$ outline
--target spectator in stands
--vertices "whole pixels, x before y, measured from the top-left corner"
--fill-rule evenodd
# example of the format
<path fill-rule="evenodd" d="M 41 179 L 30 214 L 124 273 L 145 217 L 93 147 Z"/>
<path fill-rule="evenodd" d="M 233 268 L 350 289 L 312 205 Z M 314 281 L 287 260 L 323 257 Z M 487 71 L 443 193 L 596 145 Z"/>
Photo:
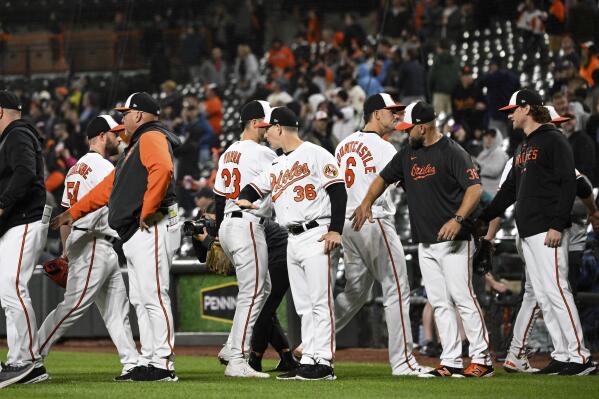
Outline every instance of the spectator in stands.
<path fill-rule="evenodd" d="M 451 43 L 455 43 L 459 39 L 464 28 L 462 24 L 462 12 L 460 7 L 456 4 L 456 0 L 446 0 L 445 6 L 443 10 L 442 17 L 442 26 L 441 37 L 447 39 Z"/>
<path fill-rule="evenodd" d="M 594 176 L 596 161 L 596 146 L 595 142 L 585 131 L 577 130 L 576 114 L 572 109 L 561 115 L 571 118 L 561 124 L 561 131 L 567 138 L 572 148 L 574 156 L 575 166 L 578 171 L 586 176 L 593 182 L 595 176 Z"/>
<path fill-rule="evenodd" d="M 341 88 L 348 94 L 349 98 L 349 103 L 353 106 L 354 110 L 356 126 L 358 125 L 363 112 L 363 105 L 366 98 L 366 93 L 350 74 L 344 74 L 341 79 Z"/>
<path fill-rule="evenodd" d="M 216 84 L 209 84 L 205 86 L 205 99 L 203 105 L 205 113 L 209 123 L 212 128 L 214 134 L 216 135 L 220 134 L 222 126 L 223 112 L 224 112 L 221 99 L 220 98 L 216 91 Z"/>
<path fill-rule="evenodd" d="M 440 5 L 438 0 L 423 0 L 422 29 L 420 36 L 426 40 L 424 44 L 425 48 L 433 48 L 434 44 L 438 41 L 441 35 L 443 7 Z"/>
<path fill-rule="evenodd" d="M 570 6 L 567 13 L 567 30 L 571 35 L 575 43 L 579 45 L 586 42 L 594 40 L 595 30 L 595 24 L 596 14 L 591 6 L 587 2 L 586 0 L 570 0 L 569 2 Z"/>
<path fill-rule="evenodd" d="M 574 66 L 577 71 L 580 66 L 580 57 L 576 50 L 575 43 L 570 35 L 565 35 L 562 39 L 561 43 L 561 47 L 559 51 L 558 64 L 566 60 L 570 61 Z"/>
<path fill-rule="evenodd" d="M 530 54 L 542 48 L 543 41 L 543 36 L 545 32 L 545 21 L 547 18 L 547 14 L 536 7 L 534 0 L 526 0 L 518 6 L 518 16 L 516 26 L 519 28 L 523 38 L 523 47 L 525 52 Z"/>
<path fill-rule="evenodd" d="M 292 97 L 294 101 L 306 102 L 309 97 L 313 94 L 320 93 L 320 89 L 308 78 L 307 74 L 300 73 L 295 76 L 295 82 L 292 81 L 291 83 L 295 89 L 291 91 L 293 93 Z"/>
<path fill-rule="evenodd" d="M 458 85 L 460 72 L 459 63 L 449 52 L 449 43 L 446 39 L 442 39 L 437 48 L 437 54 L 434 59 L 433 64 L 429 72 L 429 90 L 432 94 L 433 106 L 436 114 L 439 115 L 442 113 L 449 116 L 452 112 L 451 99 L 451 95 L 456 86 Z"/>
<path fill-rule="evenodd" d="M 320 42 L 321 36 L 321 24 L 320 19 L 315 9 L 312 8 L 307 11 L 306 30 L 306 39 L 309 44 L 316 43 Z"/>
<path fill-rule="evenodd" d="M 164 30 L 166 29 L 166 25 L 162 17 L 158 12 L 154 16 L 154 20 L 149 22 L 143 32 L 140 41 L 140 49 L 141 53 L 147 60 L 151 59 L 159 48 L 165 49 Z"/>
<path fill-rule="evenodd" d="M 337 139 L 328 129 L 329 118 L 325 111 L 317 111 L 313 120 L 311 128 L 304 136 L 304 140 L 320 146 L 324 148 L 332 154 L 334 155 L 337 146 L 339 142 Z"/>
<path fill-rule="evenodd" d="M 169 106 L 173 108 L 173 112 L 175 115 L 179 115 L 182 109 L 182 99 L 181 95 L 177 89 L 177 83 L 172 80 L 167 80 L 161 84 L 162 95 L 161 104 L 161 109 Z M 164 114 L 160 116 L 164 118 Z"/>
<path fill-rule="evenodd" d="M 273 107 L 284 106 L 293 101 L 293 97 L 282 88 L 281 84 L 278 80 L 274 80 L 271 84 L 272 92 L 267 98 L 267 100 Z"/>
<path fill-rule="evenodd" d="M 586 125 L 589 118 L 589 114 L 584 110 L 583 106 L 580 102 L 574 101 L 570 101 L 567 93 L 558 92 L 553 95 L 552 100 L 552 104 L 555 108 L 556 112 L 560 115 L 564 115 L 568 113 L 574 113 L 576 116 L 576 126 L 575 131 L 585 130 Z"/>
<path fill-rule="evenodd" d="M 274 69 L 278 69 L 284 71 L 295 67 L 295 58 L 292 51 L 286 46 L 283 43 L 279 38 L 276 38 L 272 41 L 270 49 L 267 56 L 267 61 L 270 66 Z"/>
<path fill-rule="evenodd" d="M 556 67 L 553 86 L 549 90 L 550 94 L 552 95 L 558 92 L 563 92 L 572 95 L 577 87 L 580 87 L 581 83 L 586 85 L 586 81 L 579 75 L 577 69 L 569 59 L 563 59 Z"/>
<path fill-rule="evenodd" d="M 497 109 L 508 103 L 513 92 L 517 91 L 520 85 L 518 76 L 503 67 L 502 59 L 498 58 L 493 58 L 490 63 L 489 68 L 489 72 L 480 79 L 479 84 L 480 89 L 487 88 L 486 98 L 488 123 L 488 128 L 495 128 L 499 130 L 503 137 L 507 137 L 509 131 L 505 114 Z"/>
<path fill-rule="evenodd" d="M 476 161 L 480 167 L 480 176 L 483 189 L 483 194 L 481 198 L 481 202 L 489 203 L 497 192 L 501 176 L 506 163 L 509 157 L 501 147 L 502 141 L 501 133 L 496 129 L 488 129 L 483 132 L 483 149 L 477 157 Z"/>
<path fill-rule="evenodd" d="M 379 93 L 384 92 L 384 88 L 376 77 L 376 72 L 374 68 L 366 62 L 364 62 L 359 65 L 358 66 L 357 81 L 361 88 L 363 89 L 367 96 L 370 96 Z"/>
<path fill-rule="evenodd" d="M 472 156 L 475 157 L 481 152 L 482 148 L 481 143 L 473 138 L 469 138 L 467 133 L 463 126 L 459 124 L 455 123 L 452 125 L 448 124 L 444 126 L 443 133 L 445 134 L 449 133 L 451 138 L 459 144 L 467 152 Z"/>
<path fill-rule="evenodd" d="M 359 23 L 355 14 L 351 13 L 346 13 L 344 17 L 345 28 L 343 34 L 342 47 L 347 50 L 348 54 L 351 56 L 362 48 L 366 41 L 366 34 L 363 28 Z"/>
<path fill-rule="evenodd" d="M 194 25 L 191 25 L 186 28 L 186 32 L 183 36 L 180 51 L 180 57 L 182 62 L 186 68 L 191 80 L 195 82 L 199 81 L 201 76 L 200 67 L 202 60 L 207 55 L 206 42 L 206 38 L 204 35 L 204 27 L 198 27 Z"/>
<path fill-rule="evenodd" d="M 157 90 L 161 83 L 171 78 L 171 70 L 170 57 L 167 56 L 166 51 L 164 45 L 154 46 L 154 52 L 150 59 L 150 80 L 153 85 L 153 88 Z"/>
<path fill-rule="evenodd" d="M 551 0 L 551 5 L 549 9 L 545 26 L 545 30 L 549 37 L 549 47 L 552 52 L 557 53 L 561 46 L 562 38 L 565 32 L 565 28 L 566 12 L 563 0 Z"/>
<path fill-rule="evenodd" d="M 97 95 L 91 91 L 87 91 L 83 96 L 82 101 L 82 109 L 79 118 L 80 127 L 80 131 L 84 131 L 89 122 L 101 113 L 98 107 Z"/>
<path fill-rule="evenodd" d="M 355 120 L 354 109 L 349 101 L 349 97 L 346 91 L 341 89 L 337 93 L 335 97 L 334 104 L 337 111 L 335 117 L 335 122 L 333 123 L 332 132 L 333 136 L 340 142 L 355 131 Z"/>
<path fill-rule="evenodd" d="M 453 117 L 456 123 L 463 125 L 466 129 L 470 133 L 477 129 L 483 129 L 483 118 L 486 107 L 484 97 L 480 89 L 474 82 L 472 67 L 468 66 L 464 66 L 461 71 L 459 83 L 453 91 L 451 97 L 453 113 Z"/>
<path fill-rule="evenodd" d="M 417 101 L 424 100 L 426 97 L 426 70 L 420 62 L 419 52 L 419 48 L 409 48 L 407 51 L 407 58 L 406 62 L 402 64 L 399 75 L 398 86 L 399 95 L 402 103 L 407 104 Z"/>
<path fill-rule="evenodd" d="M 581 45 L 581 64 L 579 72 L 580 76 L 587 82 L 589 86 L 594 86 L 594 81 L 592 76 L 594 71 L 599 68 L 599 58 L 597 55 L 597 50 L 595 45 L 592 41 L 588 41 Z"/>
<path fill-rule="evenodd" d="M 248 44 L 239 44 L 237 50 L 237 57 L 234 66 L 234 76 L 237 81 L 236 92 L 241 98 L 243 103 L 251 95 L 254 93 L 257 84 L 260 77 L 259 65 L 255 55 L 252 52 Z"/>
<path fill-rule="evenodd" d="M 214 47 L 211 52 L 211 57 L 203 62 L 200 68 L 200 79 L 203 84 L 215 84 L 220 87 L 224 85 L 227 80 L 227 68 L 226 64 L 222 58 L 222 50 L 218 47 Z"/>
<path fill-rule="evenodd" d="M 393 41 L 396 42 L 409 31 L 413 30 L 412 18 L 412 14 L 406 0 L 393 0 L 390 8 L 387 14 L 385 24 L 382 28 L 382 35 L 389 38 Z M 382 24 L 385 11 L 384 7 L 382 7 L 379 14 L 379 25 Z"/>

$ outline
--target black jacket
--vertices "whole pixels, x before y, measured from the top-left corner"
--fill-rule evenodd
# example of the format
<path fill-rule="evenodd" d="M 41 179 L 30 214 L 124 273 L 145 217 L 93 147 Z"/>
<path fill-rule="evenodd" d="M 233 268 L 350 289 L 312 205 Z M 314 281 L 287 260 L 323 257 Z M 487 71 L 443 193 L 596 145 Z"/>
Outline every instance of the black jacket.
<path fill-rule="evenodd" d="M 573 152 L 567 140 L 553 124 L 544 124 L 525 138 L 523 142 L 519 145 L 514 155 L 512 168 L 506 180 L 491 203 L 483 212 L 481 219 L 489 221 L 502 214 L 505 209 L 515 202 L 515 217 L 519 234 L 523 238 L 546 232 L 551 228 L 560 232 L 571 226 L 570 215 L 577 189 Z"/>
<path fill-rule="evenodd" d="M 46 192 L 44 182 L 44 172 L 42 152 L 42 140 L 34 127 L 26 121 L 19 119 L 9 124 L 0 136 L 0 209 L 4 209 L 4 214 L 0 219 L 0 237 L 9 229 L 16 226 L 41 220 L 46 199 Z"/>

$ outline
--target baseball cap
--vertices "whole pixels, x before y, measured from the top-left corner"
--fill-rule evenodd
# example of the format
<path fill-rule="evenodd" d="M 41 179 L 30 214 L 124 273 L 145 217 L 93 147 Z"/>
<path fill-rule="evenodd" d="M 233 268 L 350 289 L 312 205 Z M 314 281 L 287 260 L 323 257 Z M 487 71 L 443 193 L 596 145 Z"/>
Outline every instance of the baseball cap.
<path fill-rule="evenodd" d="M 324 120 L 328 119 L 328 114 L 324 111 L 317 111 L 315 115 L 314 120 Z"/>
<path fill-rule="evenodd" d="M 435 120 L 436 116 L 433 107 L 429 104 L 422 101 L 410 103 L 405 109 L 404 120 L 395 126 L 396 130 L 406 130 L 418 124 L 422 124 L 430 122 Z"/>
<path fill-rule="evenodd" d="M 560 116 L 557 112 L 553 106 L 545 106 L 545 107 L 549 112 L 551 120 L 550 122 L 555 123 L 559 123 L 564 122 L 571 119 L 571 117 L 567 116 Z"/>
<path fill-rule="evenodd" d="M 160 107 L 158 102 L 149 94 L 145 92 L 137 92 L 130 95 L 127 99 L 123 107 L 119 107 L 113 108 L 118 111 L 123 112 L 132 110 L 141 111 L 153 114 L 157 116 L 160 114 Z"/>
<path fill-rule="evenodd" d="M 2 108 L 18 110 L 21 111 L 22 107 L 18 98 L 14 93 L 5 90 L 1 90 L 3 91 L 0 91 L 0 107 Z"/>
<path fill-rule="evenodd" d="M 499 108 L 500 111 L 508 111 L 521 106 L 531 105 L 542 106 L 544 105 L 541 97 L 535 92 L 528 89 L 525 89 L 514 92 L 510 99 L 509 104 L 503 107 Z"/>
<path fill-rule="evenodd" d="M 407 107 L 395 102 L 389 94 L 385 93 L 379 93 L 371 96 L 367 98 L 364 104 L 363 110 L 366 115 L 380 109 L 389 109 L 395 111 L 401 111 Z"/>
<path fill-rule="evenodd" d="M 247 103 L 243 106 L 240 112 L 240 121 L 243 123 L 255 119 L 261 119 L 265 117 L 268 112 L 271 108 L 269 103 L 265 101 L 259 100 L 255 100 Z"/>
<path fill-rule="evenodd" d="M 270 110 L 265 117 L 264 122 L 256 124 L 256 127 L 269 127 L 278 124 L 282 126 L 291 127 L 295 128 L 299 127 L 299 122 L 297 117 L 295 113 L 290 109 L 286 107 L 275 107 Z"/>
<path fill-rule="evenodd" d="M 94 138 L 104 132 L 111 131 L 117 133 L 125 129 L 123 125 L 118 124 L 110 115 L 99 115 L 90 122 L 87 127 L 86 132 L 88 139 Z"/>

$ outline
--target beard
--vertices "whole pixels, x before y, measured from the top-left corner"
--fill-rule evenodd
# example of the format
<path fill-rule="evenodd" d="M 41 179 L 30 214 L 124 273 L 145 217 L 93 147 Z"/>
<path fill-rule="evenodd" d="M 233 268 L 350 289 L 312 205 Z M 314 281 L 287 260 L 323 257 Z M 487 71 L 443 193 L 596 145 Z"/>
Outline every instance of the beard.
<path fill-rule="evenodd" d="M 108 157 L 116 155 L 120 154 L 119 153 L 119 148 L 118 144 L 115 145 L 107 143 L 106 148 L 106 156 Z"/>
<path fill-rule="evenodd" d="M 410 146 L 412 149 L 417 150 L 423 147 L 424 139 L 423 137 L 419 137 L 413 138 L 414 137 L 409 137 L 409 142 Z"/>

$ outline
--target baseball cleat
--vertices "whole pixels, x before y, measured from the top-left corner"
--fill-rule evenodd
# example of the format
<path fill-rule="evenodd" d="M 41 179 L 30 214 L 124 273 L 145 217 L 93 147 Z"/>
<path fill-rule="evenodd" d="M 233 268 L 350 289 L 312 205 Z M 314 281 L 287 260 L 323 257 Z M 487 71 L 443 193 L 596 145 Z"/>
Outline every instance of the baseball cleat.
<path fill-rule="evenodd" d="M 140 368 L 144 368 L 147 366 L 137 366 L 127 370 L 123 370 L 122 374 L 114 378 L 113 381 L 118 382 L 126 382 L 133 381 L 133 374 L 140 371 L 139 370 Z"/>
<path fill-rule="evenodd" d="M 556 375 L 563 371 L 568 367 L 569 363 L 567 362 L 563 362 L 553 359 L 552 359 L 550 363 L 542 369 L 541 369 L 534 374 L 537 374 Z"/>
<path fill-rule="evenodd" d="M 570 362 L 566 364 L 568 365 L 562 371 L 557 374 L 559 375 L 573 375 L 582 376 L 596 374 L 597 372 L 597 366 L 590 359 L 585 363 L 583 364 Z"/>
<path fill-rule="evenodd" d="M 288 355 L 283 354 L 283 356 L 279 362 L 277 366 L 273 371 L 278 372 L 286 372 L 297 369 L 300 365 L 300 363 L 296 361 L 289 351 L 287 353 Z"/>
<path fill-rule="evenodd" d="M 276 379 L 281 380 L 295 380 L 300 369 L 310 367 L 311 365 L 300 364 L 299 367 L 298 367 L 287 372 L 276 377 Z"/>
<path fill-rule="evenodd" d="M 428 372 L 423 374 L 419 374 L 418 377 L 423 378 L 448 377 L 459 378 L 464 378 L 464 372 L 462 368 L 457 368 L 441 365 L 438 366 L 438 367 Z"/>
<path fill-rule="evenodd" d="M 227 344 L 225 344 L 218 354 L 218 358 L 219 362 L 223 365 L 227 365 L 229 362 L 231 356 L 229 348 Z"/>
<path fill-rule="evenodd" d="M 514 373 L 518 372 L 523 373 L 534 373 L 539 371 L 540 369 L 534 368 L 530 365 L 529 360 L 525 354 L 519 357 L 516 356 L 510 352 L 507 356 L 503 364 L 504 370 L 509 373 Z"/>
<path fill-rule="evenodd" d="M 313 365 L 309 365 L 306 367 L 299 368 L 295 379 L 298 380 L 310 381 L 325 380 L 336 380 L 337 377 L 335 375 L 332 367 L 326 365 L 318 364 Z"/>
<path fill-rule="evenodd" d="M 174 382 L 178 381 L 178 377 L 176 376 L 175 371 L 158 368 L 150 365 L 145 367 L 136 367 L 132 375 L 132 381 L 141 382 Z"/>
<path fill-rule="evenodd" d="M 401 372 L 393 372 L 392 375 L 395 376 L 419 376 L 430 372 L 433 371 L 433 367 L 423 366 L 417 364 L 415 365 L 414 365 L 410 368 Z"/>
<path fill-rule="evenodd" d="M 35 368 L 25 377 L 18 381 L 18 384 L 33 384 L 42 382 L 48 380 L 49 376 L 47 372 L 45 367 L 42 365 Z"/>
<path fill-rule="evenodd" d="M 464 376 L 468 378 L 481 378 L 492 377 L 494 374 L 494 369 L 492 365 L 486 365 L 471 363 L 464 371 Z"/>
<path fill-rule="evenodd" d="M 241 359 L 230 360 L 225 370 L 224 375 L 228 377 L 247 378 L 268 378 L 271 376 L 269 374 L 257 371 L 250 367 L 250 366 L 245 360 Z"/>
<path fill-rule="evenodd" d="M 3 388 L 17 382 L 22 379 L 28 376 L 34 369 L 34 363 L 21 366 L 14 366 L 2 363 L 1 364 L 2 368 L 0 372 L 0 388 Z"/>

